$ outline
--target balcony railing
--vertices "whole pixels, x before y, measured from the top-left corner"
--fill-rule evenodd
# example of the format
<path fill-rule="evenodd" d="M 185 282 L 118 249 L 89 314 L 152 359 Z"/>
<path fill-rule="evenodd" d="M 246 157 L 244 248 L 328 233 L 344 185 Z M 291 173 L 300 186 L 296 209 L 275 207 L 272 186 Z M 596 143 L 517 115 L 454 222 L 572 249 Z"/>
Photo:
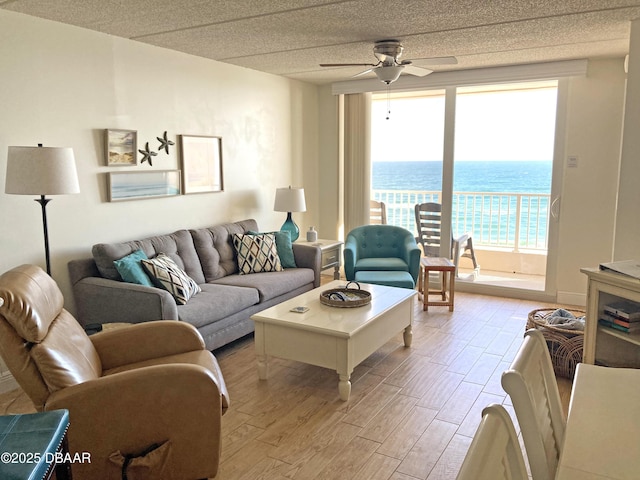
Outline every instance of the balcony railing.
<path fill-rule="evenodd" d="M 524 193 L 454 192 L 452 200 L 452 229 L 455 236 L 468 232 L 472 232 L 474 246 L 500 247 L 509 249 L 516 252 L 522 249 L 546 251 L 549 216 L 550 194 Z M 372 199 L 385 202 L 387 211 L 387 223 L 401 226 L 417 234 L 414 211 L 415 204 L 429 202 L 441 203 L 440 197 L 441 193 L 437 191 L 373 190 Z"/>

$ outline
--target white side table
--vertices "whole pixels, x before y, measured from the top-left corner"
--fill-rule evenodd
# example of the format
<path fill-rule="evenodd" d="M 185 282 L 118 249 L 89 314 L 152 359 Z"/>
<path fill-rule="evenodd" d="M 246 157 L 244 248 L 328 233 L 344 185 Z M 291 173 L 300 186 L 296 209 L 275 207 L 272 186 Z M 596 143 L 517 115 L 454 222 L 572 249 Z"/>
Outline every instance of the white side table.
<path fill-rule="evenodd" d="M 306 245 L 316 246 L 320 248 L 321 252 L 321 270 L 325 270 L 334 267 L 334 279 L 336 280 L 340 279 L 340 270 L 342 254 L 342 248 L 343 242 L 338 240 L 319 239 L 315 242 L 309 242 L 301 240 L 295 243 Z"/>

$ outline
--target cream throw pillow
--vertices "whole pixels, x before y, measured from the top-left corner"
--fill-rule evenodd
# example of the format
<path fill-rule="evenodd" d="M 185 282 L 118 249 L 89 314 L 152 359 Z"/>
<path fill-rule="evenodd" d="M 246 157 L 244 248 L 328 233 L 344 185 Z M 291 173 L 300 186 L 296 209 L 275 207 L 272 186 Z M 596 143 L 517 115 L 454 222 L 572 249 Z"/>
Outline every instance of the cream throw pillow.
<path fill-rule="evenodd" d="M 242 234 L 233 234 L 233 244 L 237 254 L 239 273 L 244 274 L 279 271 L 283 270 L 277 251 L 275 236 L 272 232 L 258 235 Z"/>
<path fill-rule="evenodd" d="M 158 287 L 167 290 L 174 298 L 177 304 L 182 305 L 186 304 L 191 297 L 202 290 L 193 279 L 186 274 L 171 258 L 161 252 L 156 258 L 140 261 L 154 284 Z"/>

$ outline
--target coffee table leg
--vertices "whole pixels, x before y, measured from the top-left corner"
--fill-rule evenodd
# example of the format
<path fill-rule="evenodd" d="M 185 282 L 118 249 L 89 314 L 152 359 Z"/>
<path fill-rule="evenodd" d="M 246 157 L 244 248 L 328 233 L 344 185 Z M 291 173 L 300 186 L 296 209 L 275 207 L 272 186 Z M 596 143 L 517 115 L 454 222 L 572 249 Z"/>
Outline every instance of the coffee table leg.
<path fill-rule="evenodd" d="M 410 325 L 404 329 L 403 335 L 404 343 L 405 347 L 410 347 L 412 342 L 412 335 L 413 337 L 412 330 L 412 326 Z"/>
<path fill-rule="evenodd" d="M 265 326 L 262 322 L 256 321 L 255 324 L 255 328 L 254 339 L 258 373 L 259 380 L 266 380 L 268 373 L 268 360 L 265 345 Z"/>
<path fill-rule="evenodd" d="M 338 387 L 339 393 L 341 400 L 346 401 L 348 400 L 350 396 L 351 388 L 350 375 L 339 375 L 339 380 Z"/>
<path fill-rule="evenodd" d="M 260 380 L 266 380 L 268 375 L 268 365 L 267 356 L 265 355 L 257 355 L 258 376 Z"/>

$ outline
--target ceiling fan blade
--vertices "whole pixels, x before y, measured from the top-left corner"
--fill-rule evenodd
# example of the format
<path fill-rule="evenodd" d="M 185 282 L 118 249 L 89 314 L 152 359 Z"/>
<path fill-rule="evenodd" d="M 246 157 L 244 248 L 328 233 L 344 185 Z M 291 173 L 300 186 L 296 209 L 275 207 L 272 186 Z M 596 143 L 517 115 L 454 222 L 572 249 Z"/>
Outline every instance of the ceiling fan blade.
<path fill-rule="evenodd" d="M 358 77 L 364 75 L 373 71 L 374 69 L 375 68 L 371 68 L 364 71 L 352 76 L 352 78 Z"/>
<path fill-rule="evenodd" d="M 415 66 L 411 65 L 405 65 L 404 72 L 405 72 L 412 75 L 422 77 L 434 72 L 432 70 Z"/>
<path fill-rule="evenodd" d="M 445 56 L 443 57 L 433 57 L 413 59 L 409 60 L 413 63 L 419 63 L 423 65 L 454 65 L 458 63 L 457 58 L 453 56 Z"/>
<path fill-rule="evenodd" d="M 325 63 L 323 64 L 319 64 L 320 67 L 337 67 L 358 66 L 367 66 L 374 67 L 375 65 L 376 64 L 366 63 L 343 63 L 329 64 Z"/>

